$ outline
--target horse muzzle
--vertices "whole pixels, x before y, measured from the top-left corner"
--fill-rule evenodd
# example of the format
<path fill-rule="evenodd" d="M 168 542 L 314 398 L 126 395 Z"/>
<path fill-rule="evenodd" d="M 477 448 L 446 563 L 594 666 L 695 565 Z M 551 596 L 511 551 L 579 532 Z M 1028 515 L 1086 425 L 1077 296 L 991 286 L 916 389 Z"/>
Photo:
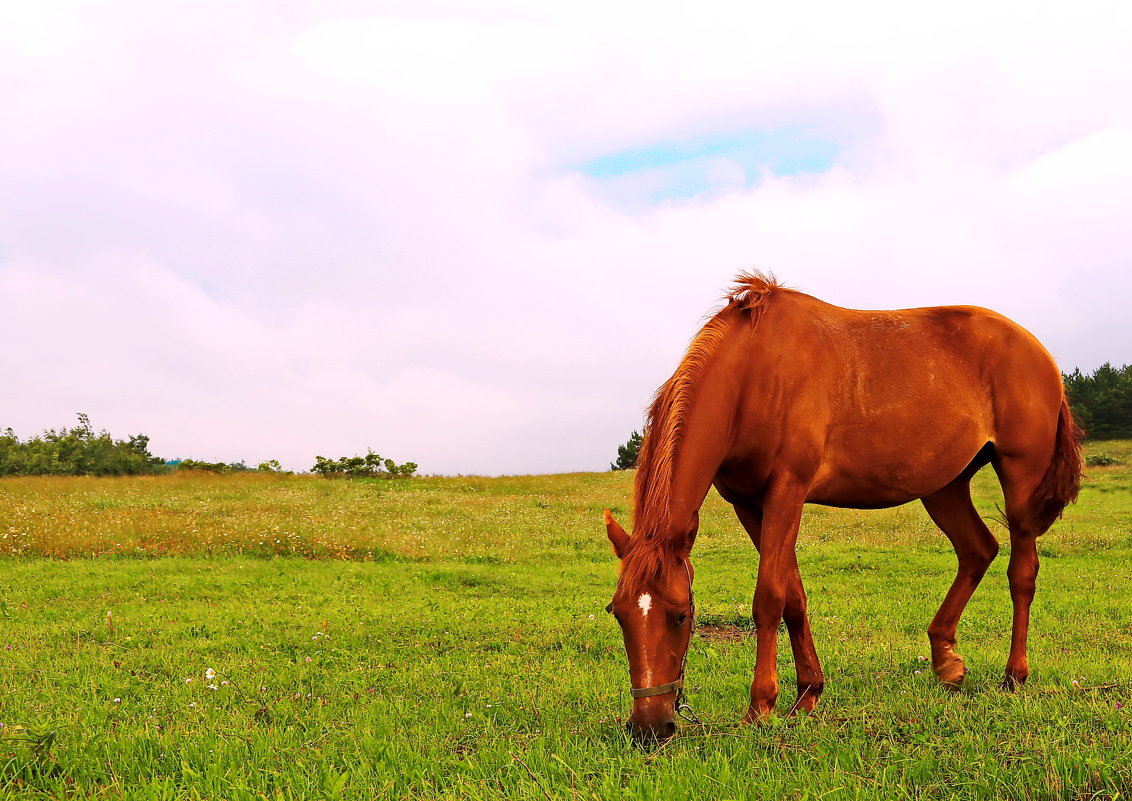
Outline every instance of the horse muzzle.
<path fill-rule="evenodd" d="M 648 698 L 637 701 L 627 724 L 627 730 L 636 744 L 640 746 L 663 743 L 676 733 L 675 706 L 672 698 Z"/>
<path fill-rule="evenodd" d="M 636 745 L 641 746 L 658 745 L 668 740 L 676 733 L 676 724 L 674 719 L 670 718 L 656 723 L 640 725 L 631 721 L 626 724 L 627 730 Z"/>

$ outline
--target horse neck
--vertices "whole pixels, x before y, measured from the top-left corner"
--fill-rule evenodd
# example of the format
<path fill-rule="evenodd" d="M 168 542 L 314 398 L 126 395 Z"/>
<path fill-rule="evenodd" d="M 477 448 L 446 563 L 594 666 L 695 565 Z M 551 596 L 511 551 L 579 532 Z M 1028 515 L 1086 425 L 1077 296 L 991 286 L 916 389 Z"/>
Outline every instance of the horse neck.
<path fill-rule="evenodd" d="M 671 437 L 672 426 L 678 426 L 679 436 L 666 441 L 649 443 L 653 447 L 665 447 L 664 451 L 651 454 L 652 465 L 637 475 L 637 514 L 633 530 L 666 541 L 689 537 L 694 539 L 699 510 L 731 446 L 733 435 L 729 425 L 738 402 L 742 373 L 728 368 L 725 345 L 711 359 L 723 361 L 719 369 L 706 369 L 700 374 L 690 400 L 680 409 L 681 419 L 662 418 L 653 420 L 650 436 Z"/>

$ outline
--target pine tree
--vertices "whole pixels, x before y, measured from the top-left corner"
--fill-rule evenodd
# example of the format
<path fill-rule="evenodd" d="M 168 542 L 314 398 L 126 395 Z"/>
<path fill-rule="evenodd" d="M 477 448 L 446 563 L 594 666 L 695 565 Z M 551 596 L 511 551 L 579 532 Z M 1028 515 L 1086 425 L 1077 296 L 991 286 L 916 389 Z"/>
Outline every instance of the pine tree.
<path fill-rule="evenodd" d="M 617 460 L 609 466 L 611 470 L 621 470 L 635 468 L 637 465 L 641 445 L 644 437 L 637 431 L 633 431 L 625 444 L 618 447 L 618 453 Z"/>

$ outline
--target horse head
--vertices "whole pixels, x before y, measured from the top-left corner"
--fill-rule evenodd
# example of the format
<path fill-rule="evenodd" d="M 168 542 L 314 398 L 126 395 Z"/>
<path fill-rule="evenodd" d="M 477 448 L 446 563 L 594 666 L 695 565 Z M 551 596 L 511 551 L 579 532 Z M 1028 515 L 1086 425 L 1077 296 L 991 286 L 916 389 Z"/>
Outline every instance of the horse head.
<path fill-rule="evenodd" d="M 605 516 L 607 535 L 621 563 L 622 570 L 613 599 L 607 608 L 615 617 L 622 630 L 629 666 L 633 707 L 628 723 L 629 732 L 637 743 L 663 741 L 672 736 L 676 728 L 675 718 L 682 705 L 684 666 L 694 624 L 693 572 L 686 550 L 648 548 L 629 536 L 606 509 Z"/>

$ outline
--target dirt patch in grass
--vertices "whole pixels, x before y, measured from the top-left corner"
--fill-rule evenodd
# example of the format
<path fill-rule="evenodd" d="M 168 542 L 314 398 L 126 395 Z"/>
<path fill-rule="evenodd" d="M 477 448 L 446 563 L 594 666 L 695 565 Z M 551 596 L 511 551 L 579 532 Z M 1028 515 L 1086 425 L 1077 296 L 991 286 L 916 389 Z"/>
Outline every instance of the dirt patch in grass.
<path fill-rule="evenodd" d="M 701 624 L 696 629 L 696 635 L 708 641 L 727 642 L 743 642 L 755 634 L 753 629 L 732 624 Z"/>

